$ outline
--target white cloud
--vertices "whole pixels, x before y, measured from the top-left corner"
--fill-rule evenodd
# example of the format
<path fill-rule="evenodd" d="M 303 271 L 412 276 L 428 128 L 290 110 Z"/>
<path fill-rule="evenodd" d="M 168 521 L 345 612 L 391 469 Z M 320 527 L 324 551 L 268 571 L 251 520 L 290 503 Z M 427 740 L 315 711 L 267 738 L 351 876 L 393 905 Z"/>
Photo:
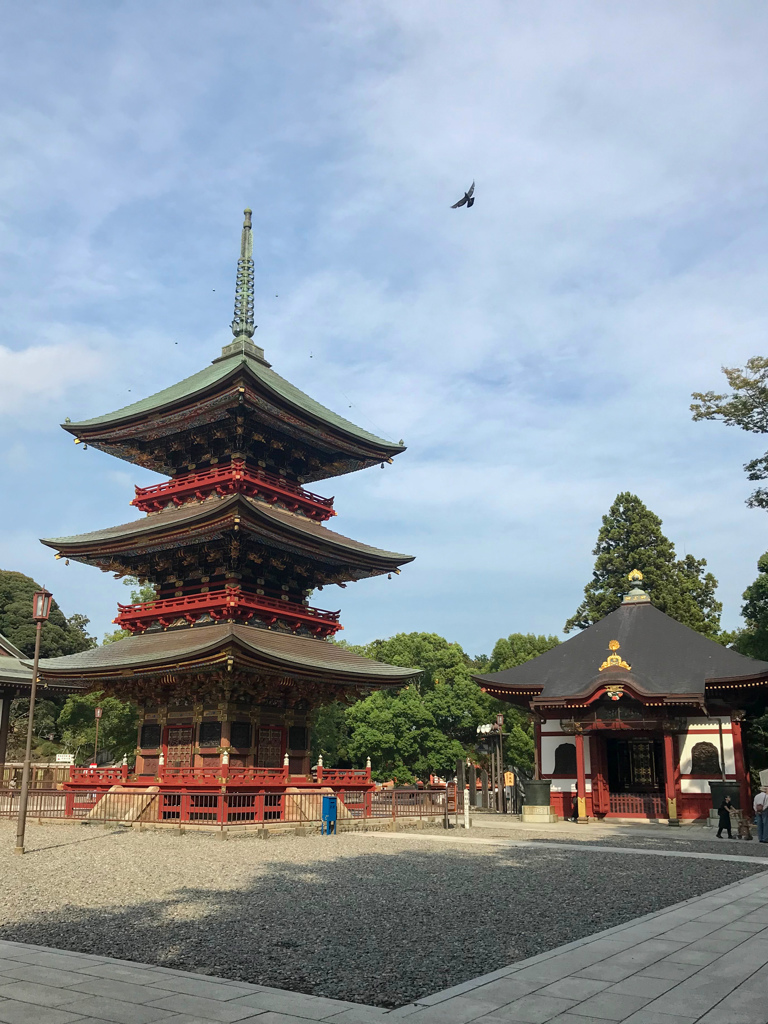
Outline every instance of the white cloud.
<path fill-rule="evenodd" d="M 35 345 L 16 351 L 0 345 L 0 415 L 13 416 L 24 413 L 24 419 L 39 418 L 41 408 L 47 410 L 53 400 L 61 397 L 71 388 L 97 379 L 103 375 L 106 368 L 106 360 L 102 354 L 85 344 L 74 342 L 62 342 L 45 345 Z"/>
<path fill-rule="evenodd" d="M 395 582 L 370 581 L 342 593 L 346 637 L 359 640 L 405 628 L 433 628 L 479 651 L 511 629 L 557 631 L 579 601 L 601 516 L 619 490 L 634 490 L 659 514 L 679 549 L 706 556 L 719 579 L 730 625 L 764 544 L 763 516 L 744 507 L 743 461 L 762 450 L 760 438 L 689 420 L 690 391 L 720 386 L 720 368 L 761 351 L 768 325 L 765 167 L 768 141 L 759 128 L 768 97 L 767 14 L 756 6 L 522 3 L 486 0 L 471 11 L 455 0 L 313 3 L 298 18 L 290 5 L 185 5 L 185 19 L 140 0 L 122 9 L 47 4 L 47 27 L 16 11 L 0 76 L 17 86 L 0 108 L 7 154 L 0 185 L 5 322 L 0 340 L 0 430 L 19 481 L 0 514 L 7 531 L 37 492 L 21 463 L 36 464 L 55 499 L 40 514 L 39 533 L 62 534 L 120 521 L 141 472 L 94 453 L 76 454 L 54 425 L 120 407 L 198 370 L 227 339 L 240 209 L 255 208 L 259 338 L 277 371 L 342 414 L 410 447 L 391 467 L 316 486 L 337 495 L 339 530 L 419 557 Z M 106 629 L 113 613 L 95 570 L 86 571 L 74 594 Z M 478 199 L 472 211 L 448 209 L 474 176 Z M 30 420 L 51 430 L 31 437 Z"/>

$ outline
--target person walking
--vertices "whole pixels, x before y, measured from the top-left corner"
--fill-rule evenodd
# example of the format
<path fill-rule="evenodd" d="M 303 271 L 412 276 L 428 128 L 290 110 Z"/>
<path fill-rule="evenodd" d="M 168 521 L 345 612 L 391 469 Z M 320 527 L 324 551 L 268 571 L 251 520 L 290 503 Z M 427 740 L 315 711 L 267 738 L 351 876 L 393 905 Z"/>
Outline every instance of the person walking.
<path fill-rule="evenodd" d="M 755 813 L 758 835 L 758 840 L 762 843 L 768 843 L 768 786 L 764 786 L 754 797 L 753 806 Z"/>
<path fill-rule="evenodd" d="M 717 833 L 717 838 L 722 838 L 723 829 L 727 830 L 728 838 L 732 840 L 731 821 L 731 814 L 732 806 L 730 796 L 726 796 L 718 809 L 719 817 L 719 825 Z"/>

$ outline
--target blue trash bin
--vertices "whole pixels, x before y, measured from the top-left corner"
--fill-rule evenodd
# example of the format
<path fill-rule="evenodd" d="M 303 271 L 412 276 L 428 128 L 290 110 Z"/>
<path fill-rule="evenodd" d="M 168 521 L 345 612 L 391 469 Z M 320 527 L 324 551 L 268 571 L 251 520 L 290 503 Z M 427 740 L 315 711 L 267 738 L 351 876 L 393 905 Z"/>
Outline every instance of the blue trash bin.
<path fill-rule="evenodd" d="M 334 834 L 336 834 L 337 806 L 337 797 L 323 794 L 322 799 L 321 824 L 321 834 L 331 834 L 331 827 Z"/>

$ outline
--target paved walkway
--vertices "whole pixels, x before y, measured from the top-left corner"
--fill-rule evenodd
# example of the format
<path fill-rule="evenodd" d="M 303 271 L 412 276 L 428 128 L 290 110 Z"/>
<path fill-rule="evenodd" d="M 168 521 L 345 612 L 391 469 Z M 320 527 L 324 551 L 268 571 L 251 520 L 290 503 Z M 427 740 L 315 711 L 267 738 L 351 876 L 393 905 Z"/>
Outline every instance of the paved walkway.
<path fill-rule="evenodd" d="M 539 824 L 524 822 L 514 816 L 486 813 L 475 813 L 472 817 L 472 829 L 489 831 L 514 838 L 549 838 L 556 841 L 593 842 L 601 838 L 616 840 L 655 840 L 669 844 L 692 842 L 701 842 L 738 850 L 740 846 L 756 846 L 756 829 L 752 825 L 753 842 L 745 843 L 735 838 L 731 840 L 716 838 L 716 828 L 699 822 L 672 827 L 665 823 L 636 822 L 608 820 L 604 821 L 594 821 L 584 824 L 561 820 L 556 822 Z"/>
<path fill-rule="evenodd" d="M 16 943 L 0 941 L 0 1024 L 154 1024 L 210 1024 L 228 1022 L 268 1024 L 304 1024 L 308 1021 L 326 1021 L 338 1024 L 384 1024 L 405 1018 L 408 1024 L 546 1024 L 605 1024 L 609 1021 L 642 1024 L 768 1024 L 768 871 L 737 883 L 497 971 L 391 1011 L 140 964 Z"/>

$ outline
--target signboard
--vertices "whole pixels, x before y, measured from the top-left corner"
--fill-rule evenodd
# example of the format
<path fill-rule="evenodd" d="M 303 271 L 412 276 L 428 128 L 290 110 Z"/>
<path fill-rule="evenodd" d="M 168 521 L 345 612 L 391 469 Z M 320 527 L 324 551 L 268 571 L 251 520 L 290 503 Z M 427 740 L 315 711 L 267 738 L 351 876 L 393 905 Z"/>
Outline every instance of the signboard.
<path fill-rule="evenodd" d="M 764 769 L 759 772 L 761 786 L 765 787 L 768 786 L 768 769 Z"/>
<path fill-rule="evenodd" d="M 55 759 L 57 764 L 72 765 L 74 764 L 74 755 L 66 753 L 56 753 Z"/>
<path fill-rule="evenodd" d="M 504 776 L 504 786 L 513 786 L 515 783 L 515 777 L 513 772 L 509 771 L 505 771 Z"/>
<path fill-rule="evenodd" d="M 102 708 L 100 707 L 96 707 L 95 710 L 95 717 L 98 721 L 102 716 Z"/>

